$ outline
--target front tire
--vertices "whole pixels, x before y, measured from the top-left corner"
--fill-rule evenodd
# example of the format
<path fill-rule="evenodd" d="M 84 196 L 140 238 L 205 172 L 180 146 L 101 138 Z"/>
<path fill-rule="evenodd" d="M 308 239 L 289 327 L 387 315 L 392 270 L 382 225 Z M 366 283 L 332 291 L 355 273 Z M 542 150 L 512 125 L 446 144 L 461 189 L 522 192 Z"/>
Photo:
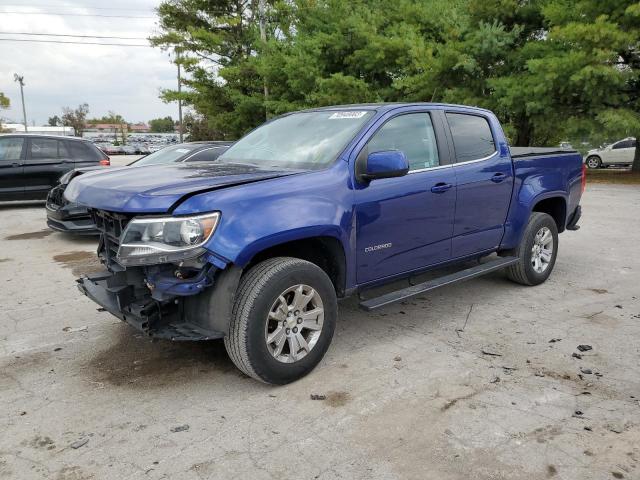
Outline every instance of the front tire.
<path fill-rule="evenodd" d="M 325 272 L 313 263 L 291 257 L 278 257 L 261 262 L 254 266 L 242 277 L 232 311 L 229 333 L 224 339 L 226 349 L 234 364 L 248 376 L 266 383 L 285 384 L 295 381 L 309 373 L 322 359 L 330 344 L 334 333 L 337 315 L 337 300 L 333 284 Z"/>
<path fill-rule="evenodd" d="M 600 158 L 596 156 L 591 156 L 586 159 L 586 164 L 589 169 L 597 169 L 602 167 L 602 162 Z"/>
<path fill-rule="evenodd" d="M 558 233 L 557 226 L 553 218 L 549 214 L 538 212 L 532 212 L 520 244 L 516 249 L 502 253 L 507 255 L 519 257 L 519 262 L 506 269 L 507 277 L 514 282 L 529 286 L 541 284 L 549 277 L 555 264 L 558 250 Z"/>

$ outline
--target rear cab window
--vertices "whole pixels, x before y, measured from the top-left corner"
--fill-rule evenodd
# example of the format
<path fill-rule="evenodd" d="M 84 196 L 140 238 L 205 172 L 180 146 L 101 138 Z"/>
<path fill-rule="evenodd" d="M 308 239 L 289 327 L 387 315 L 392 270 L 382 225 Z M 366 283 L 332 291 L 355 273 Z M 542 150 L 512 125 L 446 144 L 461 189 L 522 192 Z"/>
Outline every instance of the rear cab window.
<path fill-rule="evenodd" d="M 480 160 L 490 157 L 496 152 L 496 147 L 492 132 L 487 118 L 480 115 L 447 112 L 446 116 L 450 129 L 453 140 L 457 164 L 458 163 Z"/>

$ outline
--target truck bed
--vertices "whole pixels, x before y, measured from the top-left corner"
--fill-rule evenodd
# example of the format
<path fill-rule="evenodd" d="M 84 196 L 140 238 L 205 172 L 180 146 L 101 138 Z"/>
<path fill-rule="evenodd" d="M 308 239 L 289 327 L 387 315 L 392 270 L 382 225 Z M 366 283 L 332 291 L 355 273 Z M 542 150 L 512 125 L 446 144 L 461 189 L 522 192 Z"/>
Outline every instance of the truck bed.
<path fill-rule="evenodd" d="M 557 147 L 510 147 L 511 154 L 512 158 L 518 158 L 536 156 L 558 155 L 565 154 L 577 154 L 578 152 L 572 149 L 564 149 Z"/>

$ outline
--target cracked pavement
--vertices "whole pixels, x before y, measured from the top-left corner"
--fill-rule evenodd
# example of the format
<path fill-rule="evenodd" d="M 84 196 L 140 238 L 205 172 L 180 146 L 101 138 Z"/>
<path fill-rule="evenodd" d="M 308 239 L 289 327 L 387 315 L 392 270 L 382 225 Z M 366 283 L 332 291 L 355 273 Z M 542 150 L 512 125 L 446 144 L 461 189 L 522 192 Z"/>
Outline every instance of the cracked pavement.
<path fill-rule="evenodd" d="M 368 314 L 360 311 L 354 298 L 342 302 L 334 343 L 317 369 L 301 381 L 282 387 L 266 386 L 241 375 L 227 357 L 221 341 L 191 344 L 149 341 L 84 297 L 75 289 L 75 275 L 96 267 L 89 253 L 97 247 L 94 239 L 72 238 L 46 230 L 43 203 L 0 205 L 0 479 L 202 479 L 206 478 L 413 479 L 575 479 L 640 478 L 640 261 L 640 190 L 631 186 L 589 185 L 582 203 L 584 211 L 581 231 L 563 233 L 554 273 L 546 284 L 532 288 L 512 284 L 499 273 L 450 287 Z M 577 351 L 580 344 L 592 345 L 593 350 Z M 311 400 L 312 393 L 325 399 Z"/>

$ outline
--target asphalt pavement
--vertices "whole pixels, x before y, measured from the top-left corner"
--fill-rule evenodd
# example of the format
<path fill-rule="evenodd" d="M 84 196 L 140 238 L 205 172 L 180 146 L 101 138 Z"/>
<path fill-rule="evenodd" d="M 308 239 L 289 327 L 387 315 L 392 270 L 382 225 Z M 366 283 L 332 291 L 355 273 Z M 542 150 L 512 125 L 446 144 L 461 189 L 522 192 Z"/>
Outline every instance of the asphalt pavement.
<path fill-rule="evenodd" d="M 74 278 L 97 269 L 95 238 L 74 238 L 47 230 L 43 203 L 0 205 L 0 478 L 13 479 L 219 479 L 515 479 L 640 479 L 640 255 L 640 189 L 633 186 L 593 185 L 584 194 L 582 230 L 561 234 L 558 260 L 550 280 L 537 288 L 512 284 L 500 273 L 443 289 L 369 314 L 360 311 L 354 298 L 342 302 L 335 338 L 326 356 L 311 375 L 291 385 L 277 387 L 261 384 L 241 374 L 227 357 L 222 342 L 188 343 L 152 342 L 78 293 Z"/>

